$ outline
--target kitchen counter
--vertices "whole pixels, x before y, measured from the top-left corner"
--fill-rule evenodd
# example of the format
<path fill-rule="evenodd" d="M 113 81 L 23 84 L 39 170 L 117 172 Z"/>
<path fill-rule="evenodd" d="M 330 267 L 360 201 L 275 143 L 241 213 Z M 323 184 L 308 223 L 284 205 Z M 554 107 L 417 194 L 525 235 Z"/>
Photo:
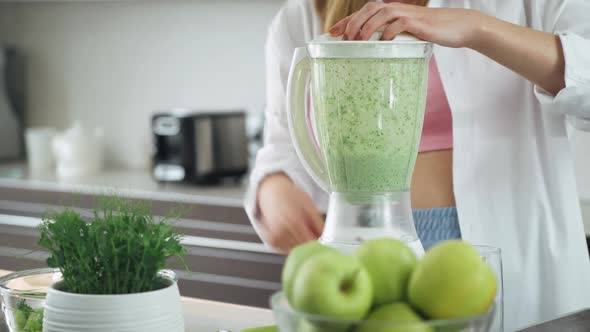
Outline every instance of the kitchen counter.
<path fill-rule="evenodd" d="M 162 184 L 153 180 L 148 170 L 134 170 L 108 169 L 98 175 L 65 180 L 56 178 L 55 174 L 51 173 L 39 174 L 30 174 L 24 164 L 9 164 L 0 166 L 0 188 L 9 188 L 48 191 L 93 194 L 104 192 L 115 192 L 121 195 L 137 199 L 176 202 L 183 202 L 193 204 L 207 204 L 234 207 L 242 207 L 245 190 L 245 186 L 241 184 L 231 184 L 216 186 L 197 186 L 182 184 Z"/>
<path fill-rule="evenodd" d="M 215 301 L 267 308 L 269 304 L 269 296 L 280 288 L 280 277 L 284 261 L 284 257 L 271 252 L 260 242 L 250 226 L 219 222 L 211 222 L 195 219 L 183 219 L 175 223 L 176 231 L 182 235 L 181 243 L 187 250 L 184 260 L 191 271 L 186 271 L 183 264 L 176 260 L 170 260 L 168 267 L 175 271 L 180 280 L 180 291 L 183 296 L 201 298 Z M 39 231 L 37 227 L 41 222 L 41 218 L 22 215 L 2 214 L 6 208 L 0 199 L 0 254 L 0 268 L 14 270 L 22 270 L 34 268 L 45 267 L 48 253 L 38 245 Z M 37 204 L 24 205 L 35 209 Z M 251 232 L 247 234 L 241 227 Z"/>
<path fill-rule="evenodd" d="M 244 306 L 234 305 L 226 303 L 189 298 L 183 298 L 183 306 L 186 329 L 187 332 L 193 332 L 214 331 L 223 330 L 237 332 L 243 329 L 253 327 L 273 325 L 274 321 L 272 313 L 270 310 Z"/>
<path fill-rule="evenodd" d="M 98 193 L 108 193 L 113 192 L 131 198 L 153 201 L 180 202 L 188 204 L 202 204 L 238 208 L 242 207 L 246 188 L 245 184 L 230 184 L 218 186 L 198 186 L 183 184 L 162 184 L 153 180 L 148 170 L 138 170 L 108 169 L 99 175 L 67 180 L 60 180 L 53 174 L 30 174 L 24 164 L 0 165 L 0 188 L 39 191 L 96 195 Z M 586 234 L 590 237 L 590 198 L 581 198 L 581 204 Z"/>
<path fill-rule="evenodd" d="M 168 184 L 158 183 L 153 180 L 148 170 L 137 170 L 107 169 L 99 175 L 67 180 L 57 179 L 54 174 L 30 174 L 24 164 L 0 165 L 0 188 L 8 188 L 66 193 L 78 193 L 94 195 L 98 193 L 113 192 L 127 197 L 152 201 L 182 202 L 188 204 L 203 204 L 238 208 L 242 207 L 246 188 L 245 184 L 230 184 L 218 186 L 198 186 L 183 184 Z M 586 235 L 590 236 L 590 198 L 582 198 L 581 203 Z"/>
<path fill-rule="evenodd" d="M 183 297 L 182 302 L 185 321 L 185 331 L 190 332 L 217 331 L 221 330 L 232 331 L 239 331 L 242 329 L 251 327 L 271 325 L 275 324 L 272 313 L 270 310 L 213 301 L 209 301 L 195 298 Z M 556 331 L 583 332 L 590 330 L 590 310 L 583 310 L 565 316 L 556 320 L 533 326 L 520 331 L 521 332 L 552 332 Z M 3 332 L 2 328 L 3 320 L 3 316 L 0 316 L 0 332 Z M 10 271 L 0 270 L 0 276 L 10 273 Z"/>
<path fill-rule="evenodd" d="M 223 302 L 267 308 L 269 295 L 280 288 L 280 275 L 284 258 L 271 252 L 260 242 L 242 207 L 243 186 L 199 187 L 180 185 L 170 185 L 160 186 L 151 179 L 148 172 L 138 172 L 118 170 L 110 170 L 98 176 L 71 181 L 60 181 L 50 175 L 27 175 L 23 166 L 16 165 L 11 167 L 0 165 L 0 268 L 19 270 L 43 266 L 45 257 L 39 251 L 37 226 L 44 213 L 70 207 L 87 217 L 92 216 L 92 208 L 96 206 L 96 196 L 105 193 L 115 193 L 134 199 L 146 200 L 151 203 L 154 215 L 161 216 L 178 207 L 183 210 L 183 217 L 175 223 L 178 232 L 184 235 L 183 244 L 188 248 L 187 261 L 192 273 L 185 273 L 180 265 L 172 267 L 178 270 L 182 295 Z M 587 224 L 587 233 L 590 233 L 590 201 L 582 201 L 583 211 Z"/>
<path fill-rule="evenodd" d="M 285 258 L 272 252 L 263 245 L 250 223 L 242 205 L 243 185 L 231 185 L 202 187 L 174 184 L 161 185 L 152 180 L 148 172 L 117 170 L 108 170 L 97 176 L 67 181 L 63 181 L 50 174 L 28 174 L 22 165 L 0 166 L 0 268 L 18 270 L 44 266 L 45 254 L 37 244 L 39 236 L 37 226 L 48 211 L 60 211 L 69 207 L 87 218 L 93 217 L 93 209 L 97 207 L 97 197 L 106 194 L 115 194 L 133 200 L 148 202 L 155 217 L 169 215 L 171 211 L 181 212 L 181 218 L 173 221 L 176 231 L 183 236 L 182 242 L 188 251 L 185 260 L 191 271 L 185 272 L 179 262 L 173 262 L 171 268 L 176 270 L 180 280 L 180 289 L 183 296 L 201 298 L 214 301 L 267 308 L 269 295 L 280 288 L 280 272 Z"/>
<path fill-rule="evenodd" d="M 185 328 L 186 332 L 199 332 L 224 330 L 237 332 L 245 328 L 275 324 L 270 310 L 219 302 L 193 298 L 183 297 L 182 301 L 185 320 Z M 0 276 L 7 274 L 10 271 L 0 270 Z M 3 319 L 3 315 L 0 314 L 0 325 L 4 324 Z M 2 326 L 0 326 L 0 331 L 2 331 Z"/>

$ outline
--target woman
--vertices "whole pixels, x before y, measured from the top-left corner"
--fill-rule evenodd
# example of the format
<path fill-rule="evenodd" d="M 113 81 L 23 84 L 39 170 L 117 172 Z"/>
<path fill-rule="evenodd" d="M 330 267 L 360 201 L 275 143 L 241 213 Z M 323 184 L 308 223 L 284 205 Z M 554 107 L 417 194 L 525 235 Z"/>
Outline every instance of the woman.
<path fill-rule="evenodd" d="M 293 49 L 327 31 L 347 39 L 366 39 L 376 30 L 384 30 L 383 38 L 390 39 L 403 31 L 437 44 L 431 66 L 424 139 L 433 139 L 437 144 L 421 147 L 411 187 L 414 208 L 422 208 L 415 217 L 418 234 L 424 242 L 460 237 L 470 242 L 500 247 L 503 251 L 506 331 L 510 331 L 590 306 L 590 264 L 585 242 L 570 150 L 566 133 L 566 120 L 579 129 L 590 129 L 590 2 L 583 0 L 468 1 L 464 0 L 431 0 L 426 8 L 421 1 L 388 1 L 375 3 L 359 0 L 291 0 L 283 7 L 270 27 L 267 48 L 267 67 L 268 101 L 265 146 L 259 153 L 246 206 L 255 227 L 267 244 L 284 253 L 296 245 L 318 237 L 322 229 L 321 211 L 326 211 L 326 196 L 311 180 L 297 159 L 287 130 L 285 90 Z"/>

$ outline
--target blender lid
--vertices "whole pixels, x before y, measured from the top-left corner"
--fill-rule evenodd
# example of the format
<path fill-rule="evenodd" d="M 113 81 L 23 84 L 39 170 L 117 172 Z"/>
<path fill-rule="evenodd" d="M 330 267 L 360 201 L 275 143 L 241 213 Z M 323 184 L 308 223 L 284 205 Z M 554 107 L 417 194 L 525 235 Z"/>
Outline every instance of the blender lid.
<path fill-rule="evenodd" d="M 417 38 L 408 34 L 399 34 L 393 40 L 385 41 L 379 40 L 383 32 L 375 32 L 369 40 L 363 41 L 343 41 L 342 36 L 334 37 L 327 33 L 319 36 L 315 39 L 307 43 L 308 52 L 311 58 L 424 58 L 428 59 L 432 53 L 432 43 Z"/>
<path fill-rule="evenodd" d="M 373 34 L 369 40 L 357 41 L 342 41 L 343 36 L 333 37 L 331 34 L 327 33 L 321 35 L 309 42 L 309 44 L 316 43 L 331 43 L 344 42 L 352 44 L 381 43 L 386 44 L 409 43 L 417 43 L 428 44 L 429 42 L 419 39 L 412 35 L 405 33 L 398 34 L 393 40 L 384 41 L 380 40 L 382 34 L 381 30 Z"/>

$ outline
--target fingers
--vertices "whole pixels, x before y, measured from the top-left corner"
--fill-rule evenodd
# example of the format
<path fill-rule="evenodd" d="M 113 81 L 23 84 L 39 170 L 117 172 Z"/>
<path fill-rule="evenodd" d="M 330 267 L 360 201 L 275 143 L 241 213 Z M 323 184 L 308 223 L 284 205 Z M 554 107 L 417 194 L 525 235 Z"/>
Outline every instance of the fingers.
<path fill-rule="evenodd" d="M 304 213 L 298 213 L 297 216 L 282 216 L 279 218 L 275 218 L 274 223 L 266 225 L 267 239 L 268 243 L 273 247 L 280 249 L 282 252 L 287 253 L 293 248 L 299 245 L 318 238 L 312 229 L 309 225 L 308 219 L 312 219 L 306 214 L 308 213 L 301 211 Z"/>
<path fill-rule="evenodd" d="M 268 182 L 266 190 L 260 192 L 260 223 L 265 232 L 264 236 L 267 243 L 284 253 L 288 253 L 293 248 L 298 245 L 318 238 L 321 233 L 323 226 L 321 215 L 311 198 L 292 183 L 278 182 Z"/>
<path fill-rule="evenodd" d="M 420 26 L 416 20 L 417 10 L 416 6 L 410 6 L 402 4 L 380 4 L 372 2 L 366 5 L 359 11 L 341 20 L 330 29 L 330 33 L 334 36 L 344 35 L 344 40 L 368 40 L 377 31 L 382 27 L 386 27 L 380 40 L 391 40 L 398 34 L 402 32 L 407 32 L 417 36 L 421 34 Z"/>
<path fill-rule="evenodd" d="M 266 229 L 267 233 L 267 242 L 273 247 L 278 249 L 283 253 L 288 253 L 290 250 L 299 245 L 310 241 L 317 240 L 321 233 L 323 225 L 321 217 L 318 211 L 317 215 L 309 214 L 296 220 L 284 220 Z"/>
<path fill-rule="evenodd" d="M 368 40 L 377 30 L 383 26 L 385 26 L 397 18 L 395 10 L 391 7 L 385 7 L 380 10 L 373 16 L 363 25 L 359 35 L 361 40 Z"/>
<path fill-rule="evenodd" d="M 287 254 L 294 248 L 300 245 L 309 241 L 315 240 L 316 238 L 312 233 L 306 226 L 304 222 L 299 221 L 300 224 L 298 229 L 289 229 L 277 230 L 281 233 L 277 236 L 271 236 L 271 239 L 269 239 L 269 243 L 274 247 L 280 249 L 281 252 Z"/>
<path fill-rule="evenodd" d="M 309 226 L 307 221 L 303 223 L 302 222 L 302 226 L 300 230 L 302 236 L 302 240 L 297 243 L 300 244 L 315 240 L 320 236 L 316 236 Z"/>
<path fill-rule="evenodd" d="M 364 24 L 380 10 L 384 5 L 371 2 L 366 5 L 354 15 L 352 17 L 349 21 L 346 27 L 344 34 L 344 39 L 351 40 L 355 40 L 357 36 L 361 30 Z"/>
<path fill-rule="evenodd" d="M 335 24 L 329 31 L 332 36 L 339 36 L 343 34 L 348 23 L 354 14 L 346 17 Z"/>
<path fill-rule="evenodd" d="M 296 247 L 299 243 L 295 237 L 292 232 L 290 232 L 287 228 L 275 227 L 268 230 L 268 236 L 267 240 L 270 245 L 275 248 L 279 249 L 281 252 L 286 254 L 289 253 L 292 248 Z"/>
<path fill-rule="evenodd" d="M 313 235 L 314 239 L 316 239 L 320 237 L 323 231 L 324 225 L 324 221 L 319 211 L 318 211 L 314 206 L 312 211 L 308 212 L 308 217 L 306 220 L 306 224 L 310 231 Z"/>
<path fill-rule="evenodd" d="M 291 248 L 305 242 L 309 241 L 313 239 L 313 235 L 310 230 L 306 226 L 304 221 L 301 217 L 292 219 L 286 220 L 286 222 L 282 226 L 288 234 L 289 241 L 287 242 L 291 243 Z"/>
<path fill-rule="evenodd" d="M 407 30 L 409 30 L 412 24 L 412 20 L 406 17 L 401 17 L 396 20 L 392 23 L 386 27 L 381 37 L 381 40 L 391 40 L 397 35 L 403 32 L 411 32 Z"/>
<path fill-rule="evenodd" d="M 322 233 L 324 226 L 324 220 L 319 210 L 310 196 L 304 193 L 305 197 L 303 203 L 303 207 L 305 210 L 306 217 L 305 219 L 305 223 L 308 228 L 312 232 L 314 240 L 320 237 Z"/>

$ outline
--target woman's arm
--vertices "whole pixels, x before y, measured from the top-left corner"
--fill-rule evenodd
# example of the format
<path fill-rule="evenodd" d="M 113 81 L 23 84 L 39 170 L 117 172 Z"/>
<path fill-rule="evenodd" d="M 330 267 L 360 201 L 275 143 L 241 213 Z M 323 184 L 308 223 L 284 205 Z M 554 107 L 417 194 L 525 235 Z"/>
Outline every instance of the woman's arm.
<path fill-rule="evenodd" d="M 559 36 L 509 23 L 473 10 L 446 8 L 431 8 L 395 3 L 384 4 L 380 3 L 369 3 L 363 9 L 339 22 L 329 31 L 334 35 L 344 35 L 345 39 L 367 40 L 377 30 L 384 29 L 382 39 L 390 40 L 403 31 L 412 34 L 419 38 L 433 42 L 440 45 L 452 47 L 468 47 L 485 55 L 519 74 L 554 95 L 565 87 L 564 71 L 565 63 Z"/>
<path fill-rule="evenodd" d="M 516 25 L 488 16 L 481 14 L 482 18 L 476 29 L 478 36 L 468 46 L 473 49 L 521 75 L 553 95 L 555 95 L 565 87 L 565 61 L 560 39 L 557 35 L 552 34 Z"/>
<path fill-rule="evenodd" d="M 286 108 L 286 89 L 290 65 L 295 47 L 304 45 L 303 20 L 298 2 L 291 1 L 280 10 L 269 28 L 265 51 L 266 73 L 266 102 L 264 134 L 264 146 L 258 151 L 255 166 L 251 173 L 248 192 L 245 198 L 245 209 L 254 227 L 264 243 L 276 250 L 285 253 L 298 244 L 319 238 L 323 227 L 323 217 L 312 199 L 318 199 L 325 195 L 309 176 L 299 161 L 292 143 L 288 128 Z"/>

